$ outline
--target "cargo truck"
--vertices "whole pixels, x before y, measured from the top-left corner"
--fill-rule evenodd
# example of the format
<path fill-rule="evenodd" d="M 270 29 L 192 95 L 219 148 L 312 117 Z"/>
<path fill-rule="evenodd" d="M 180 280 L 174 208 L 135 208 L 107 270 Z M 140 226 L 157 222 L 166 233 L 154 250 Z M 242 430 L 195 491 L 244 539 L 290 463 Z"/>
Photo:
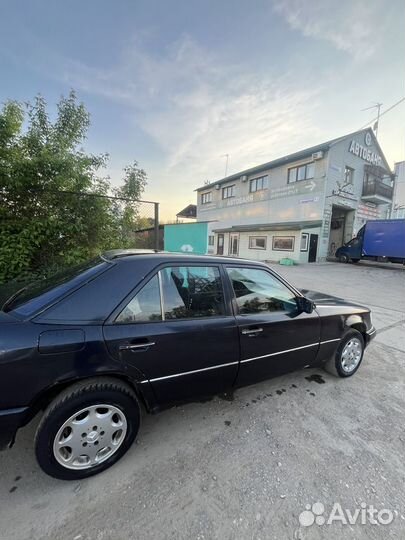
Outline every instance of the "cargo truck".
<path fill-rule="evenodd" d="M 341 262 L 351 262 L 356 263 L 360 260 L 373 260 L 383 262 L 389 262 L 405 264 L 405 219 L 394 219 L 390 220 L 372 220 L 367 222 L 359 231 L 356 237 L 336 250 L 336 257 Z"/>

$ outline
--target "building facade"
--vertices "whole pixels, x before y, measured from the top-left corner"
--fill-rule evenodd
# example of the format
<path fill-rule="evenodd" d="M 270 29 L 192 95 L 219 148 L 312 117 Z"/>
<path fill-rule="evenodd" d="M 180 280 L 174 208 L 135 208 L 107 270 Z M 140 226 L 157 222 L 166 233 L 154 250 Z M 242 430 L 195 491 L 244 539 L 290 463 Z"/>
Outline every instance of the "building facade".
<path fill-rule="evenodd" d="M 207 184 L 197 189 L 197 221 L 208 222 L 208 252 L 249 258 L 259 260 L 277 261 L 286 257 L 302 263 L 320 261 L 333 256 L 338 247 L 352 238 L 367 220 L 389 217 L 392 203 L 394 176 L 371 129 L 366 129 L 341 137 Z"/>
<path fill-rule="evenodd" d="M 395 163 L 394 169 L 395 175 L 395 181 L 393 201 L 391 217 L 396 219 L 398 218 L 405 219 L 405 161 Z"/>

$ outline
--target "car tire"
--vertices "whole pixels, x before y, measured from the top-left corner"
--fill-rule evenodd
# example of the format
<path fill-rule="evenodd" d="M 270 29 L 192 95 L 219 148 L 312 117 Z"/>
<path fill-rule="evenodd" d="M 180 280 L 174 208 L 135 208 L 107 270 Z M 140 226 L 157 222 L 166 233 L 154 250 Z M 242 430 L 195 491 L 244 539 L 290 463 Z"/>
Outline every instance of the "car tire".
<path fill-rule="evenodd" d="M 61 392 L 48 406 L 38 426 L 35 438 L 35 450 L 37 461 L 44 472 L 53 477 L 65 480 L 77 480 L 97 474 L 117 462 L 127 451 L 135 439 L 140 426 L 140 408 L 136 395 L 130 386 L 117 379 L 97 378 L 75 384 Z"/>
<path fill-rule="evenodd" d="M 349 259 L 347 255 L 340 255 L 338 259 L 340 263 L 348 263 Z"/>
<path fill-rule="evenodd" d="M 324 366 L 325 370 L 338 377 L 345 378 L 352 376 L 359 368 L 363 358 L 365 346 L 363 335 L 358 331 L 353 328 L 346 333 L 339 344 L 335 354 Z"/>

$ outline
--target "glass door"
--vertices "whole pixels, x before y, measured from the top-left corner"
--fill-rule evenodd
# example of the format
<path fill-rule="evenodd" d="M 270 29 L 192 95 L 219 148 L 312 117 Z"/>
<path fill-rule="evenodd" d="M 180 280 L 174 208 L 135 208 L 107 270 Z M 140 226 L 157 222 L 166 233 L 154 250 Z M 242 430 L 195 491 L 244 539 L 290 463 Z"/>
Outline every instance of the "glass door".
<path fill-rule="evenodd" d="M 229 253 L 229 255 L 236 256 L 238 256 L 239 242 L 239 234 L 230 234 Z"/>
<path fill-rule="evenodd" d="M 224 251 L 224 234 L 220 233 L 222 234 L 218 234 L 217 239 L 217 254 L 219 255 L 223 255 Z"/>

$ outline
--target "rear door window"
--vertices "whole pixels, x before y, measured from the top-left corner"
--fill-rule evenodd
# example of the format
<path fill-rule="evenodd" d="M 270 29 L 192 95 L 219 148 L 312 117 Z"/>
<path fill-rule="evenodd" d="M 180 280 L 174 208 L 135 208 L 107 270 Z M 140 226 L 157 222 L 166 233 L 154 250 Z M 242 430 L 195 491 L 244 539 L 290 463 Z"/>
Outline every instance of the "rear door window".
<path fill-rule="evenodd" d="M 158 276 L 156 274 L 135 296 L 119 314 L 115 321 L 116 323 L 127 324 L 142 322 L 162 321 L 162 317 L 160 291 Z"/>
<path fill-rule="evenodd" d="M 219 267 L 203 266 L 175 267 L 174 266 L 165 268 L 160 271 L 162 290 L 162 300 L 165 319 L 177 319 L 211 317 L 225 315 L 225 308 L 223 288 Z"/>

